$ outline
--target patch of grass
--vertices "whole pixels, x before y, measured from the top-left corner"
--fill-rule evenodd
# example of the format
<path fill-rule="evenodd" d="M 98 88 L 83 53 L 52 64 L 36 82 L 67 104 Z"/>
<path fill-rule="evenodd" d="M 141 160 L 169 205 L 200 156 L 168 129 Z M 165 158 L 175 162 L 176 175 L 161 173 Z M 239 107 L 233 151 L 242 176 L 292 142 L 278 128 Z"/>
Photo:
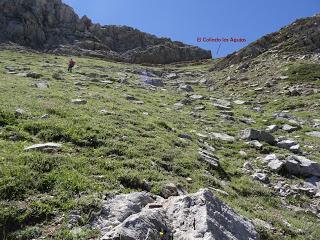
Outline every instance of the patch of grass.
<path fill-rule="evenodd" d="M 320 65 L 318 64 L 304 63 L 300 63 L 302 64 L 293 64 L 288 66 L 288 69 L 286 73 L 289 77 L 289 81 L 296 83 L 315 83 L 320 85 Z"/>

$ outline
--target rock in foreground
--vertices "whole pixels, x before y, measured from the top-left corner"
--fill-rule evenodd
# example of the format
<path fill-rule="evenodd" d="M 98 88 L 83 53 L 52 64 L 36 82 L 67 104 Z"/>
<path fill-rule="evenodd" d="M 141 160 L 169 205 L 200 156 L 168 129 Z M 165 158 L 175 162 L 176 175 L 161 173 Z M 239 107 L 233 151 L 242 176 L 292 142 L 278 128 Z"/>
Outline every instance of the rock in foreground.
<path fill-rule="evenodd" d="M 170 239 L 173 235 L 173 239 L 198 239 L 207 240 L 240 239 L 247 240 L 259 239 L 258 235 L 252 223 L 237 214 L 230 208 L 217 199 L 209 190 L 203 189 L 196 193 L 174 197 L 165 200 L 160 197 L 156 197 L 144 192 L 125 195 L 119 195 L 109 199 L 104 202 L 101 215 L 93 222 L 93 226 L 101 230 L 103 235 L 102 239 L 108 240 L 123 239 L 129 240 L 160 239 L 160 231 L 164 229 L 165 235 L 165 239 Z"/>

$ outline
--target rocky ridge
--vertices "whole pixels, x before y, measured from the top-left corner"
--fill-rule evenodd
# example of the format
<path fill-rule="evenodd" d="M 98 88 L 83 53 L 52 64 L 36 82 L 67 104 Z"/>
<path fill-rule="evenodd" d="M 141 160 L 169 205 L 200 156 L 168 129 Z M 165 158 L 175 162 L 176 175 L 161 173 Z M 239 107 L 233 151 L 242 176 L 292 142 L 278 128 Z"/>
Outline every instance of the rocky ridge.
<path fill-rule="evenodd" d="M 175 62 L 199 60 L 211 58 L 211 52 L 179 42 L 174 42 L 167 38 L 158 38 L 153 35 L 145 33 L 133 28 L 125 26 L 112 26 L 114 25 L 102 26 L 99 24 L 95 24 L 86 16 L 79 18 L 72 8 L 65 4 L 60 0 L 0 0 L 0 29 L 1 33 L 0 38 L 0 42 L 12 42 L 38 50 L 59 54 L 93 56 L 112 60 L 129 62 L 134 63 L 147 63 L 162 64 Z"/>
<path fill-rule="evenodd" d="M 221 70 L 233 64 L 237 64 L 241 63 L 241 68 L 246 68 L 250 62 L 260 55 L 269 52 L 275 54 L 297 54 L 304 55 L 310 53 L 320 53 L 320 14 L 314 15 L 316 16 L 300 19 L 274 33 L 269 34 L 248 45 L 248 46 L 236 52 L 229 55 L 215 63 L 211 70 Z"/>

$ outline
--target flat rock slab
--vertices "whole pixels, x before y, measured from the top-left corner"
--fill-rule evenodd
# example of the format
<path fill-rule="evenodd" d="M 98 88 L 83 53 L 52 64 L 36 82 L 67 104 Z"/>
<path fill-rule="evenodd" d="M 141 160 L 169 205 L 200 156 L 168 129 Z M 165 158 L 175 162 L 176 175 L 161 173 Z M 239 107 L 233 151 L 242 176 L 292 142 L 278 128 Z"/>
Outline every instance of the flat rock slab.
<path fill-rule="evenodd" d="M 55 143 L 45 143 L 43 144 L 36 144 L 25 148 L 24 150 L 27 151 L 39 151 L 48 152 L 52 152 L 56 151 L 61 150 L 62 146 L 61 144 Z"/>
<path fill-rule="evenodd" d="M 307 132 L 306 135 L 313 137 L 315 137 L 320 138 L 320 131 L 313 131 L 311 132 Z"/>
<path fill-rule="evenodd" d="M 214 133 L 210 133 L 210 137 L 213 139 L 224 141 L 229 142 L 234 142 L 235 140 L 235 138 L 234 137 L 224 133 L 218 133 L 212 132 Z"/>
<path fill-rule="evenodd" d="M 49 84 L 45 82 L 37 82 L 39 83 L 35 83 L 35 87 L 39 88 L 40 89 L 45 89 L 49 88 Z"/>
<path fill-rule="evenodd" d="M 81 105 L 87 104 L 87 100 L 83 99 L 73 99 L 72 98 L 71 103 Z"/>
<path fill-rule="evenodd" d="M 252 223 L 236 213 L 212 194 L 208 189 L 201 189 L 197 193 L 171 197 L 166 200 L 158 196 L 154 196 L 146 192 L 115 196 L 103 202 L 101 214 L 92 222 L 92 226 L 100 230 L 103 237 L 99 239 L 110 240 L 122 239 L 133 240 L 143 240 L 147 239 L 160 240 L 160 230 L 163 229 L 165 233 L 164 239 L 169 240 L 173 235 L 173 239 L 188 239 L 203 240 L 226 239 L 251 240 L 260 239 Z"/>

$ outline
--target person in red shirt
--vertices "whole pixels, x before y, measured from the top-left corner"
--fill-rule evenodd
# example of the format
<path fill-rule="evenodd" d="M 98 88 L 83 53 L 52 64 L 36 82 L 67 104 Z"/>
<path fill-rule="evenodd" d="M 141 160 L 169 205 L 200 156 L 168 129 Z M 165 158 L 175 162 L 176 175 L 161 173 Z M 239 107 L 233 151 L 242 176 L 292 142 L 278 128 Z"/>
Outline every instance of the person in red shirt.
<path fill-rule="evenodd" d="M 72 70 L 76 63 L 77 62 L 73 61 L 73 59 L 70 59 L 68 67 L 68 72 L 72 72 Z"/>

